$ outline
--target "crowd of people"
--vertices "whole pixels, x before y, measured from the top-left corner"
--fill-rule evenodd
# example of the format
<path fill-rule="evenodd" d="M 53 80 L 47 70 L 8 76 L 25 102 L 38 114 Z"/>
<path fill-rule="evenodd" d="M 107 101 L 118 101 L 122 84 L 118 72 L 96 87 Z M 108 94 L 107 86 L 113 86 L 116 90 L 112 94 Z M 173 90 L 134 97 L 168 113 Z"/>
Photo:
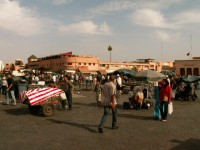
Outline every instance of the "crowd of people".
<path fill-rule="evenodd" d="M 36 73 L 34 74 L 27 74 L 22 78 L 30 84 L 37 84 L 41 81 L 45 81 L 47 83 L 44 85 L 54 88 L 59 88 L 64 91 L 66 96 L 66 100 L 61 101 L 63 110 L 72 110 L 73 103 L 72 100 L 72 96 L 76 85 L 80 85 L 82 84 L 86 85 L 86 90 L 88 85 L 91 90 L 95 92 L 95 97 L 98 107 L 103 106 L 104 110 L 98 129 L 99 133 L 103 133 L 103 128 L 110 110 L 112 111 L 112 129 L 117 129 L 117 104 L 119 100 L 122 93 L 122 87 L 124 83 L 127 83 L 127 79 L 118 74 L 116 75 L 103 75 L 99 74 L 95 75 L 87 74 L 89 75 L 79 74 L 73 74 L 69 73 L 65 74 L 52 74 L 48 75 Z M 128 93 L 128 101 L 130 109 L 134 109 L 138 110 L 143 108 L 148 109 L 154 104 L 154 111 L 153 118 L 156 120 L 166 121 L 168 113 L 168 106 L 172 103 L 172 99 L 190 100 L 188 97 L 195 94 L 195 84 L 186 84 L 177 79 L 172 77 L 168 77 L 158 82 L 152 82 L 148 83 L 148 87 L 142 86 L 144 85 L 138 86 L 127 84 L 131 87 Z M 6 76 L 4 75 L 2 76 L 0 89 L 2 94 L 6 95 L 6 100 L 5 104 L 9 105 L 12 101 L 12 105 L 16 105 L 15 90 L 15 82 L 10 72 Z M 156 100 L 152 103 L 152 99 Z"/>

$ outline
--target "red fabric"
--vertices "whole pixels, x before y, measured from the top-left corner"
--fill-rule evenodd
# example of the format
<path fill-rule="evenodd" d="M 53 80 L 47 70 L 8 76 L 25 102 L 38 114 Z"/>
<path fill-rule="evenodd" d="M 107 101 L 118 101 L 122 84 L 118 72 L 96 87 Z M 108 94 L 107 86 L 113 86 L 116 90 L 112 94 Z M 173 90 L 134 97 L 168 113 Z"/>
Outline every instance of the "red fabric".
<path fill-rule="evenodd" d="M 48 98 L 52 97 L 56 95 L 65 92 L 62 90 L 57 88 L 53 88 L 48 87 L 44 88 L 39 88 L 32 90 L 27 91 L 23 91 L 20 95 L 20 96 L 22 103 L 25 98 L 26 97 L 27 97 L 31 105 L 36 105 L 36 104 L 45 100 Z"/>
<path fill-rule="evenodd" d="M 64 55 L 67 56 L 72 55 L 72 52 L 68 52 Z"/>
<path fill-rule="evenodd" d="M 165 95 L 166 96 L 168 97 L 168 101 L 171 102 L 172 100 L 172 90 L 170 86 L 168 84 L 168 86 L 164 88 L 163 86 L 161 89 L 161 91 L 160 100 L 163 101 Z"/>

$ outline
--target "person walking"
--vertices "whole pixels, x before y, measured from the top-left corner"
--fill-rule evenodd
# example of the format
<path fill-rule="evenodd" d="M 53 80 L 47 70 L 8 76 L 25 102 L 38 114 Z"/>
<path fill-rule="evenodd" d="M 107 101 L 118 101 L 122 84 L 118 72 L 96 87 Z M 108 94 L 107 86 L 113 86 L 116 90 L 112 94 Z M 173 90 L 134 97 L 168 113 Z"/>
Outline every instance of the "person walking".
<path fill-rule="evenodd" d="M 94 90 L 94 91 L 96 95 L 96 101 L 99 108 L 101 106 L 102 92 L 102 86 L 99 80 L 97 80 L 96 83 Z"/>
<path fill-rule="evenodd" d="M 154 111 L 154 119 L 157 120 L 161 120 L 160 106 L 159 102 L 160 104 L 160 100 L 161 86 L 161 82 L 155 82 L 154 85 L 154 96 L 155 100 Z"/>
<path fill-rule="evenodd" d="M 117 88 L 116 93 L 116 97 L 117 101 L 118 101 L 121 95 L 122 81 L 122 79 L 119 74 L 117 74 L 116 79 L 116 90 Z"/>
<path fill-rule="evenodd" d="M 9 105 L 10 101 L 10 97 L 11 97 L 13 101 L 13 105 L 16 105 L 16 100 L 14 91 L 15 89 L 15 85 L 14 81 L 12 77 L 12 75 L 10 72 L 7 77 L 8 77 L 7 80 L 8 85 L 7 89 L 6 100 L 6 104 Z"/>
<path fill-rule="evenodd" d="M 162 121 L 166 121 L 168 112 L 168 104 L 171 103 L 172 99 L 172 91 L 171 86 L 170 86 L 168 81 L 167 79 L 163 79 L 161 89 L 160 101 L 161 101 L 160 107 L 161 117 Z"/>
<path fill-rule="evenodd" d="M 6 95 L 7 91 L 8 84 L 7 81 L 6 77 L 4 76 L 2 80 L 2 94 Z"/>
<path fill-rule="evenodd" d="M 103 103 L 104 107 L 104 112 L 99 125 L 98 128 L 99 133 L 103 133 L 103 128 L 109 114 L 109 111 L 111 108 L 112 112 L 112 129 L 116 129 L 118 128 L 117 123 L 117 109 L 116 104 L 117 106 L 116 97 L 116 84 L 114 83 L 115 81 L 115 76 L 113 75 L 111 75 L 109 81 L 110 82 L 108 82 L 103 85 L 103 89 L 104 101 Z"/>
<path fill-rule="evenodd" d="M 69 79 L 69 77 L 70 76 L 66 75 L 64 77 L 64 82 L 62 88 L 65 92 L 67 98 L 69 110 L 72 110 L 72 94 L 74 89 L 74 85 L 72 83 Z M 65 110 L 67 105 L 66 104 L 66 100 L 65 102 L 64 100 L 62 105 L 64 110 Z"/>

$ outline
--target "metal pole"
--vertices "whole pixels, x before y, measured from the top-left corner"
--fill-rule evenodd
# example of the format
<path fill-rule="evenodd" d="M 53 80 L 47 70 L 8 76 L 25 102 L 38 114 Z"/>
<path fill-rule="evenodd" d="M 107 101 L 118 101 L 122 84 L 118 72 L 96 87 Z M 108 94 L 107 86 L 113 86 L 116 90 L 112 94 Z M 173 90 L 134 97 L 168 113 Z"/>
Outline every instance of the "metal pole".
<path fill-rule="evenodd" d="M 110 52 L 110 63 L 111 61 L 111 50 Z"/>

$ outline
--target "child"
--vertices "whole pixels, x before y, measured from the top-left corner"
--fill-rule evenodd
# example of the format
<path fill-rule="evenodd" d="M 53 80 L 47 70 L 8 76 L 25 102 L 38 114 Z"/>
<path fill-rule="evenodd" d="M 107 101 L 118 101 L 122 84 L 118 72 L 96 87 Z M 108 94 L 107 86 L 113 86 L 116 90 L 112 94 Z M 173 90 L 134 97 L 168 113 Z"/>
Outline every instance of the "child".
<path fill-rule="evenodd" d="M 102 86 L 99 80 L 97 80 L 94 90 L 94 91 L 96 94 L 96 99 L 98 107 L 102 106 L 101 105 L 101 101 L 102 97 L 101 99 L 102 91 Z"/>

